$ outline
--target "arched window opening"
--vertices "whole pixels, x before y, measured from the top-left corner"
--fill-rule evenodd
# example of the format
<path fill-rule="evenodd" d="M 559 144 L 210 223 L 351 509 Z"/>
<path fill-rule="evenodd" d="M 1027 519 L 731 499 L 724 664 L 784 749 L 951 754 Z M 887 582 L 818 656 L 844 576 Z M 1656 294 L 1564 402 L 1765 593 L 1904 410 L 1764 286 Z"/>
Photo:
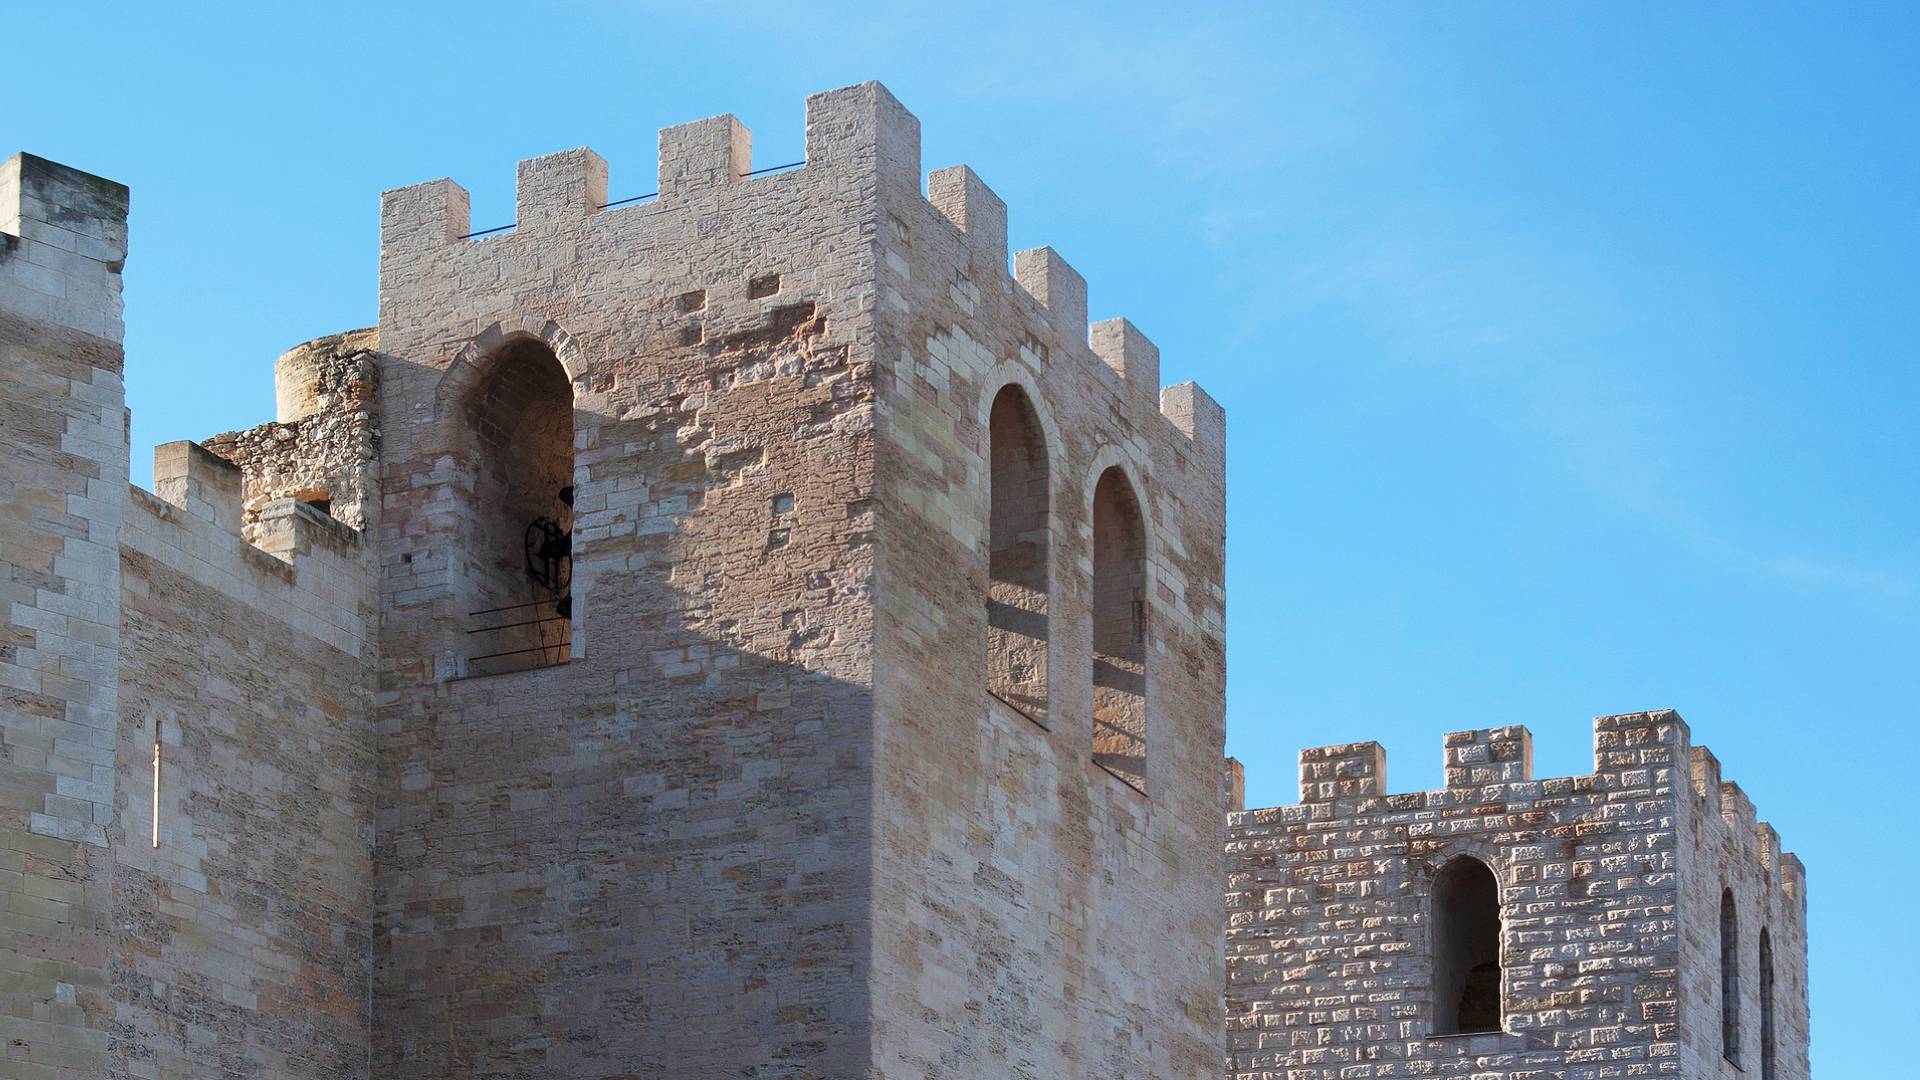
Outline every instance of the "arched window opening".
<path fill-rule="evenodd" d="M 1774 1009 L 1775 984 L 1773 958 L 1769 930 L 1763 926 L 1760 934 L 1759 949 L 1759 982 L 1761 1013 L 1761 1080 L 1774 1080 L 1776 1072 L 1775 1024 Z"/>
<path fill-rule="evenodd" d="M 1046 444 L 1032 405 L 1020 387 L 1009 385 L 1000 391 L 991 406 L 989 426 L 989 581 L 987 597 L 987 670 L 990 692 L 1045 726 L 1048 706 L 1049 463 Z"/>
<path fill-rule="evenodd" d="M 510 341 L 492 355 L 466 401 L 474 481 L 471 528 L 465 558 L 470 621 L 469 674 L 491 673 L 565 662 L 571 642 L 571 550 L 574 417 L 572 387 L 565 370 L 546 343 L 523 336 Z"/>
<path fill-rule="evenodd" d="M 1099 477 L 1093 497 L 1093 531 L 1094 535 L 1092 682 L 1093 686 L 1094 762 L 1141 792 L 1146 793 L 1147 716 L 1145 667 L 1147 632 L 1145 528 L 1140 506 L 1122 468 L 1112 467 Z"/>
<path fill-rule="evenodd" d="M 1740 991 L 1738 926 L 1734 898 L 1731 890 L 1724 890 L 1721 907 L 1721 996 L 1724 1058 L 1736 1065 L 1740 1065 Z"/>
<path fill-rule="evenodd" d="M 1448 863 L 1434 881 L 1432 898 L 1433 1034 L 1442 1035 L 1502 1031 L 1501 968 L 1501 927 L 1499 885 L 1490 867 L 1477 859 L 1463 855 Z"/>

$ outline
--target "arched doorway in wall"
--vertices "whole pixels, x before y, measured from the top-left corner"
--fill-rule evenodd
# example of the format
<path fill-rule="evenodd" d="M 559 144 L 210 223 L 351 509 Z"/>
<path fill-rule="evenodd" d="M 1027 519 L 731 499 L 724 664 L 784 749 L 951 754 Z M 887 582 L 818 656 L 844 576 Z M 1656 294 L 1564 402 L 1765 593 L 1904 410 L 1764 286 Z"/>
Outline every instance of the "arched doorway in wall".
<path fill-rule="evenodd" d="M 1092 499 L 1093 544 L 1092 647 L 1093 758 L 1098 765 L 1143 793 L 1147 791 L 1147 753 L 1146 660 L 1147 652 L 1146 531 L 1140 503 L 1124 470 L 1115 465 L 1100 475 Z"/>
<path fill-rule="evenodd" d="M 509 338 L 482 361 L 480 376 L 464 399 L 473 482 L 469 526 L 463 553 L 469 620 L 469 674 L 480 674 L 564 662 L 571 645 L 572 494 L 574 425 L 573 391 L 567 373 L 550 347 L 538 338 L 523 335 Z"/>
<path fill-rule="evenodd" d="M 1431 941 L 1433 972 L 1433 1034 L 1444 1035 L 1502 1031 L 1503 1021 L 1501 990 L 1501 920 L 1499 886 L 1493 871 L 1480 859 L 1462 855 L 1447 863 L 1433 881 L 1431 904 Z"/>

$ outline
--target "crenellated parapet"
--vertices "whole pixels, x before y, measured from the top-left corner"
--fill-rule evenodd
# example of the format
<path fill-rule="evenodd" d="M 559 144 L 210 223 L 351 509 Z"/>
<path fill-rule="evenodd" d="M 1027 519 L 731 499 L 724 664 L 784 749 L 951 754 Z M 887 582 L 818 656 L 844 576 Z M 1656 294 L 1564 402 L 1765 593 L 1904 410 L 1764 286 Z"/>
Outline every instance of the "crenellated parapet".
<path fill-rule="evenodd" d="M 241 469 L 190 440 L 156 446 L 153 459 L 154 495 L 190 514 L 238 535 L 242 519 Z"/>
<path fill-rule="evenodd" d="M 1782 851 L 1778 831 L 1768 822 L 1759 818 L 1755 805 L 1739 783 L 1723 779 L 1719 758 L 1706 746 L 1700 745 L 1689 748 L 1689 790 L 1693 804 L 1692 818 L 1705 851 L 1717 850 L 1767 885 L 1793 909 L 1804 909 L 1806 892 L 1804 868 L 1796 854 Z"/>
<path fill-rule="evenodd" d="M 1053 247 L 1044 246 L 1017 252 L 1014 257 L 1014 279 L 1030 298 L 1043 310 L 1045 320 L 1059 337 L 1066 341 L 1086 332 L 1088 308 L 1087 282 Z"/>
<path fill-rule="evenodd" d="M 123 548 L 182 574 L 259 614 L 282 621 L 296 631 L 357 658 L 370 649 L 376 622 L 373 573 L 361 534 L 307 502 L 288 497 L 268 500 L 248 517 L 243 510 L 241 468 L 195 443 L 182 440 L 155 448 L 153 493 L 130 487 L 122 538 Z"/>
<path fill-rule="evenodd" d="M 1303 749 L 1299 756 L 1301 804 L 1327 803 L 1353 805 L 1386 795 L 1386 753 L 1381 743 L 1365 742 Z"/>
<path fill-rule="evenodd" d="M 1039 323 L 1051 336 L 1050 348 L 1032 356 L 1051 358 L 1053 346 L 1071 354 L 1080 353 L 1096 358 L 1119 379 L 1125 399 L 1152 402 L 1176 428 L 1202 450 L 1224 451 L 1224 411 L 1194 383 L 1161 389 L 1159 349 L 1134 323 L 1123 317 L 1088 323 L 1088 285 L 1086 279 L 1050 245 L 1020 251 L 1013 255 L 1011 277 L 1007 271 L 1007 206 L 970 167 L 960 165 L 937 170 L 928 176 L 928 199 L 959 234 L 968 257 L 966 272 L 981 286 L 1008 280 L 1024 296 Z"/>
<path fill-rule="evenodd" d="M 1447 733 L 1442 742 L 1445 788 L 1427 793 L 1391 793 L 1386 784 L 1387 755 L 1380 743 L 1368 742 L 1302 749 L 1299 756 L 1301 803 L 1306 804 L 1339 802 L 1358 812 L 1406 801 L 1457 802 L 1479 798 L 1512 800 L 1577 786 L 1590 788 L 1604 781 L 1610 789 L 1635 788 L 1659 793 L 1674 790 L 1673 763 L 1686 759 L 1687 736 L 1684 722 L 1672 711 L 1599 717 L 1594 720 L 1595 772 L 1583 777 L 1536 780 L 1533 774 L 1533 743 L 1530 729 L 1519 725 Z"/>
<path fill-rule="evenodd" d="M 1449 733 L 1444 738 L 1445 758 L 1444 773 L 1446 787 L 1450 790 L 1478 788 L 1487 785 L 1532 780 L 1532 735 L 1526 727 L 1517 726 Z"/>
<path fill-rule="evenodd" d="M 489 262 L 513 263 L 518 251 L 569 238 L 571 260 L 626 265 L 681 246 L 687 213 L 774 214 L 790 194 L 802 191 L 815 200 L 865 206 L 866 231 L 884 238 L 887 229 L 873 225 L 889 199 L 928 202 L 953 229 L 964 253 L 962 272 L 974 288 L 1017 291 L 1038 332 L 1036 358 L 1058 349 L 1103 363 L 1127 398 L 1151 403 L 1207 456 L 1224 459 L 1224 413 L 1196 386 L 1160 388 L 1158 350 L 1140 329 L 1124 317 L 1088 323 L 1088 284 L 1057 250 L 1045 246 L 1017 252 L 1008 264 L 1007 206 L 973 170 L 961 164 L 927 174 L 921 196 L 919 122 L 880 85 L 869 83 L 811 96 L 806 103 L 806 150 L 803 162 L 755 168 L 751 133 L 736 117 L 725 115 L 661 129 L 653 191 L 610 199 L 608 163 L 584 147 L 519 162 L 515 221 L 504 224 L 471 221 L 468 192 L 449 178 L 387 191 L 382 198 L 383 295 L 416 297 L 434 277 L 469 279 Z"/>
<path fill-rule="evenodd" d="M 968 166 L 958 165 L 933 171 L 928 177 L 928 200 L 959 231 L 970 257 L 970 270 L 975 273 L 997 272 L 1004 274 L 1008 257 L 1008 216 L 1006 203 Z M 1080 294 L 1084 307 L 1084 282 L 1080 282 Z M 1029 252 L 1022 252 L 1023 260 L 1033 255 Z M 1033 287 L 1028 286 L 1029 295 L 1035 295 Z"/>
<path fill-rule="evenodd" d="M 394 258 L 460 243 L 552 234 L 577 229 L 590 222 L 603 227 L 633 228 L 639 222 L 678 209 L 700 205 L 735 189 L 792 187 L 788 171 L 762 177 L 753 162 L 751 132 L 735 116 L 725 115 L 660 129 L 657 173 L 653 191 L 609 200 L 609 164 L 587 147 L 521 160 L 516 173 L 516 221 L 474 228 L 467 191 L 452 179 L 442 178 L 384 192 L 381 203 L 382 257 Z M 839 195 L 872 197 L 875 186 L 918 185 L 919 123 L 876 82 L 810 96 L 806 103 L 806 157 L 792 172 L 832 173 L 834 189 Z"/>

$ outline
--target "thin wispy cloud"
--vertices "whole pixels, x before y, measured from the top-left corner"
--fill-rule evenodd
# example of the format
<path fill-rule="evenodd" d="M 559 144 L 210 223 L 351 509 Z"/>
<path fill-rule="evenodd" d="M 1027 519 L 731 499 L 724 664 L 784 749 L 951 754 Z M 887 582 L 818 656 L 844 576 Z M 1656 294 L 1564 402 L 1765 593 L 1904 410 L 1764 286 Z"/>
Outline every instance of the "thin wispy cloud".
<path fill-rule="evenodd" d="M 1283 334 L 1286 320 L 1334 308 L 1379 339 L 1378 357 L 1391 364 L 1442 372 L 1484 405 L 1483 415 L 1526 427 L 1559 458 L 1566 470 L 1607 507 L 1657 525 L 1673 539 L 1724 570 L 1804 588 L 1890 599 L 1913 594 L 1915 577 L 1905 568 L 1865 565 L 1779 550 L 1702 515 L 1688 476 L 1694 471 L 1664 434 L 1684 422 L 1619 354 L 1600 344 L 1627 315 L 1625 300 L 1575 254 L 1535 250 L 1525 239 L 1481 231 L 1466 245 L 1415 235 L 1384 234 L 1362 238 L 1292 267 L 1285 307 L 1243 311 L 1242 338 Z"/>

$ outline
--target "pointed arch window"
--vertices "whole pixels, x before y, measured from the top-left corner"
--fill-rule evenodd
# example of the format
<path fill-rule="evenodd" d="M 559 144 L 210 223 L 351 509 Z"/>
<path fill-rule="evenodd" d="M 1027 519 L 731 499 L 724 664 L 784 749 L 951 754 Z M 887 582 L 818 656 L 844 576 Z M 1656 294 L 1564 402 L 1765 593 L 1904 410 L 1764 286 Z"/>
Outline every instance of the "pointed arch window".
<path fill-rule="evenodd" d="M 1048 697 L 1050 504 L 1048 447 L 1032 404 L 1021 387 L 1010 385 L 1000 390 L 992 403 L 989 420 L 989 578 L 986 603 L 988 680 L 990 691 L 1043 726 L 1047 725 Z"/>
<path fill-rule="evenodd" d="M 1094 561 L 1092 606 L 1093 646 L 1092 656 L 1093 748 L 1095 763 L 1141 792 L 1146 793 L 1147 759 L 1146 659 L 1147 651 L 1146 547 L 1144 520 L 1138 499 L 1124 471 L 1117 466 L 1107 469 L 1096 482 L 1092 505 Z"/>
<path fill-rule="evenodd" d="M 1435 878 L 1432 891 L 1433 1033 L 1439 1035 L 1497 1032 L 1503 1029 L 1501 954 L 1501 918 L 1499 888 L 1494 872 L 1480 859 L 1462 855 L 1449 862 Z"/>

